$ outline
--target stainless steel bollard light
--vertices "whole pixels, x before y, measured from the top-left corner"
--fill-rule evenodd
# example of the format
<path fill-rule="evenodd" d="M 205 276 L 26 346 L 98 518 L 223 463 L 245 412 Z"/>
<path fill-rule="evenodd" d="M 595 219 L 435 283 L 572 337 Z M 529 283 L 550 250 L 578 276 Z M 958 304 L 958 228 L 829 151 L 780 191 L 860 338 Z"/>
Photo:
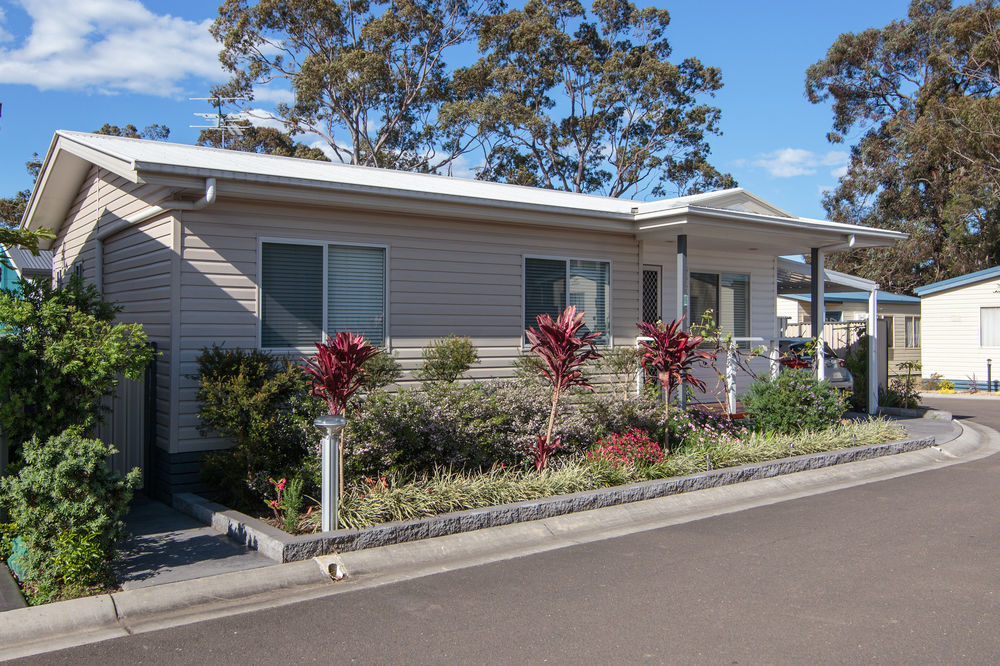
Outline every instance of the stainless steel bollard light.
<path fill-rule="evenodd" d="M 338 527 L 339 495 L 337 486 L 339 475 L 337 467 L 339 458 L 338 451 L 339 435 L 346 424 L 346 420 L 343 416 L 325 415 L 315 420 L 313 424 L 326 430 L 326 434 L 322 441 L 321 507 L 321 525 L 322 531 L 332 531 Z"/>

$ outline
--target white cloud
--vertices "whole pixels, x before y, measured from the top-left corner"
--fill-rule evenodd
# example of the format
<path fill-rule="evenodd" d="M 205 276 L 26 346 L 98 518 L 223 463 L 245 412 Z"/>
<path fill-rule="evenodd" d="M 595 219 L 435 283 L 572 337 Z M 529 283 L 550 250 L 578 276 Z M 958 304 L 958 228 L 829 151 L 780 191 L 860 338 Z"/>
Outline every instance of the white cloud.
<path fill-rule="evenodd" d="M 10 48 L 0 48 L 0 83 L 32 85 L 42 90 L 90 90 L 110 94 L 127 92 L 169 97 L 185 92 L 208 92 L 204 81 L 192 82 L 192 78 L 217 82 L 225 79 L 218 57 L 219 46 L 208 31 L 211 20 L 196 22 L 173 16 L 153 14 L 137 0 L 16 0 L 31 19 L 30 34 L 18 38 L 19 43 Z"/>
<path fill-rule="evenodd" d="M 834 169 L 830 171 L 831 176 L 839 179 L 846 175 L 848 171 L 848 167 L 846 164 Z"/>
<path fill-rule="evenodd" d="M 296 100 L 293 92 L 289 90 L 270 86 L 258 86 L 253 89 L 254 101 L 267 102 L 278 104 L 291 104 Z"/>
<path fill-rule="evenodd" d="M 9 41 L 13 39 L 13 35 L 4 28 L 4 24 L 6 23 L 6 17 L 4 11 L 2 7 L 0 7 L 0 43 Z"/>
<path fill-rule="evenodd" d="M 818 167 L 835 167 L 830 173 L 835 177 L 839 177 L 838 173 L 843 169 L 846 174 L 846 164 L 849 157 L 846 152 L 838 151 L 829 151 L 824 154 L 818 154 L 808 150 L 796 148 L 784 148 L 767 153 L 759 155 L 753 160 L 752 165 L 763 168 L 774 178 L 787 178 L 815 174 Z"/>

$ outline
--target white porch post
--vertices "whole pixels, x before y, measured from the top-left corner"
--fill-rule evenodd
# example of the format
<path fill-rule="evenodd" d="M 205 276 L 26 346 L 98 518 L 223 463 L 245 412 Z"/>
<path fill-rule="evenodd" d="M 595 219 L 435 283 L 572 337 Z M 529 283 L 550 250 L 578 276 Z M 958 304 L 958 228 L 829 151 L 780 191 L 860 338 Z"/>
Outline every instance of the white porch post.
<path fill-rule="evenodd" d="M 867 330 L 869 338 L 868 343 L 868 368 L 867 372 L 868 380 L 868 395 L 867 402 L 869 414 L 876 414 L 879 408 L 878 399 L 878 379 L 879 365 L 878 361 L 879 343 L 877 312 L 878 296 L 877 298 L 878 285 L 876 284 L 870 293 L 868 308 L 868 323 Z"/>
<path fill-rule="evenodd" d="M 688 267 L 688 257 L 687 234 L 679 234 L 677 238 L 676 286 L 677 292 L 677 318 L 682 319 L 681 330 L 690 331 L 690 308 L 689 297 L 690 289 Z M 686 394 L 684 382 L 682 380 L 678 387 L 678 403 L 681 408 L 686 407 Z"/>
<path fill-rule="evenodd" d="M 814 357 L 816 368 L 816 378 L 822 381 L 825 377 L 824 339 L 825 315 L 825 284 L 824 251 L 820 248 L 811 248 L 811 299 L 812 337 L 817 341 Z"/>

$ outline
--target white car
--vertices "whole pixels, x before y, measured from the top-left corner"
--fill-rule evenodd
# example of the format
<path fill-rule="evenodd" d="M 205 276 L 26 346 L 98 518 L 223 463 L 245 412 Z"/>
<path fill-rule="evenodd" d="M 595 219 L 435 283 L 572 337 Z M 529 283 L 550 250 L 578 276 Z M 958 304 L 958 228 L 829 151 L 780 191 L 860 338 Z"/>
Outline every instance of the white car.
<path fill-rule="evenodd" d="M 813 342 L 810 338 L 781 338 L 779 344 L 780 364 L 782 368 L 796 368 L 809 369 L 813 367 L 813 360 L 809 350 Z M 854 383 L 854 378 L 846 366 L 846 362 L 835 354 L 828 344 L 824 342 L 825 378 L 832 386 L 849 391 L 853 391 Z"/>

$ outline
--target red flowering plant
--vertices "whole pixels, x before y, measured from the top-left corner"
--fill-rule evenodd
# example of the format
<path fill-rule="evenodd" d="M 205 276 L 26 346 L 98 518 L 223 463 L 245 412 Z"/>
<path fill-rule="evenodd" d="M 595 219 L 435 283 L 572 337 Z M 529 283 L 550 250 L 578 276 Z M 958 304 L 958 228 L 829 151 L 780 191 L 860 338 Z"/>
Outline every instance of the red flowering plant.
<path fill-rule="evenodd" d="M 561 446 L 561 438 L 552 439 L 560 394 L 567 389 L 574 386 L 594 390 L 584 377 L 581 368 L 588 360 L 602 358 L 595 348 L 595 341 L 600 335 L 596 333 L 580 333 L 583 323 L 583 312 L 577 312 L 576 306 L 569 306 L 554 321 L 549 314 L 541 314 L 536 317 L 537 327 L 530 327 L 525 332 L 532 350 L 541 360 L 539 371 L 553 386 L 550 414 L 546 434 L 538 437 L 531 450 L 537 472 L 543 470 L 550 455 Z"/>
<path fill-rule="evenodd" d="M 697 365 L 704 365 L 713 358 L 713 353 L 697 350 L 703 339 L 700 335 L 692 335 L 681 328 L 683 317 L 668 323 L 659 322 L 655 323 L 641 322 L 637 324 L 643 336 L 650 338 L 639 342 L 642 353 L 641 364 L 646 371 L 655 373 L 665 392 L 665 421 L 670 419 L 670 394 L 682 381 L 704 392 L 706 388 L 705 383 L 691 373 Z"/>
<path fill-rule="evenodd" d="M 312 378 L 312 393 L 325 400 L 331 415 L 343 415 L 351 398 L 362 386 L 366 371 L 362 367 L 366 361 L 380 353 L 380 349 L 370 344 L 362 335 L 341 331 L 325 342 L 316 343 L 317 353 L 314 358 L 304 360 L 303 371 Z M 344 433 L 342 429 L 338 449 L 340 477 L 338 481 L 338 495 L 343 493 L 343 461 Z"/>
<path fill-rule="evenodd" d="M 588 461 L 605 460 L 617 467 L 626 466 L 632 467 L 656 464 L 662 461 L 665 454 L 659 443 L 653 440 L 647 432 L 636 427 L 624 433 L 615 433 L 600 439 L 592 449 L 585 454 Z"/>

